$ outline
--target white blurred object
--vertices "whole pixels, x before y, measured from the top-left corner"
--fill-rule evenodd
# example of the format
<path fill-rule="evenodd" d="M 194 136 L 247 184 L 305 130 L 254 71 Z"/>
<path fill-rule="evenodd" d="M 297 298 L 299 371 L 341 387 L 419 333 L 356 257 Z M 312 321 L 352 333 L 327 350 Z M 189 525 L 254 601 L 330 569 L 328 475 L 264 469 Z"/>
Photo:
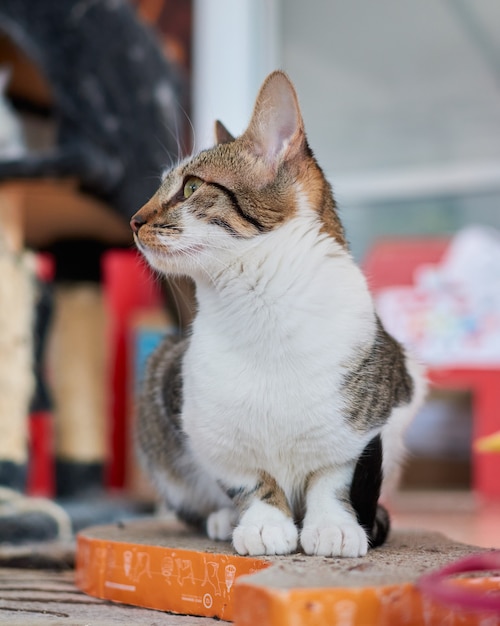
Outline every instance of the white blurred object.
<path fill-rule="evenodd" d="M 25 155 L 27 151 L 26 145 L 21 124 L 14 110 L 10 105 L 5 94 L 10 77 L 10 70 L 4 66 L 0 66 L 0 159 L 9 159 L 18 158 Z"/>
<path fill-rule="evenodd" d="M 452 240 L 440 263 L 436 265 L 422 265 L 415 271 L 414 286 L 387 288 L 377 294 L 377 305 L 380 316 L 389 332 L 406 345 L 427 365 L 476 367 L 500 365 L 500 233 L 494 229 L 480 226 L 471 226 L 458 233 Z"/>

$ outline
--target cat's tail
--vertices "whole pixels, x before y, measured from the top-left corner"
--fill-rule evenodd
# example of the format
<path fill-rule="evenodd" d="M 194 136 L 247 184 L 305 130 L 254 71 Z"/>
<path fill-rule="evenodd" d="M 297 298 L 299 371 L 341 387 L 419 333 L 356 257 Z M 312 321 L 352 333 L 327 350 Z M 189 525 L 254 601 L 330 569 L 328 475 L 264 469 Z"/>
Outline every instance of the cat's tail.
<path fill-rule="evenodd" d="M 350 502 L 356 514 L 358 522 L 366 532 L 370 547 L 374 548 L 383 544 L 387 539 L 390 529 L 390 518 L 388 512 L 379 502 L 380 493 L 383 475 L 382 468 L 383 453 L 381 436 L 377 435 L 367 445 L 358 459 L 355 469 L 350 489 Z"/>
<path fill-rule="evenodd" d="M 371 548 L 375 548 L 384 544 L 389 534 L 391 526 L 390 517 L 386 508 L 382 505 L 378 504 L 374 522 L 371 532 L 368 532 L 368 539 Z"/>

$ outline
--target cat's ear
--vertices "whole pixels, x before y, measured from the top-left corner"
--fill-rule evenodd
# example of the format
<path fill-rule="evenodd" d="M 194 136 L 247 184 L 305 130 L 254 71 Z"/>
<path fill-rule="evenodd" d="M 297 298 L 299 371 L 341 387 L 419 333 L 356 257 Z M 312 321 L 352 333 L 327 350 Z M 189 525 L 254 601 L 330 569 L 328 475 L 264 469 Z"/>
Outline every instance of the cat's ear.
<path fill-rule="evenodd" d="M 269 165 L 277 167 L 280 162 L 295 155 L 305 144 L 305 135 L 303 122 L 295 89 L 286 74 L 280 71 L 275 71 L 269 75 L 263 84 L 257 97 L 254 109 L 250 123 L 243 136 L 251 151 L 258 156 L 264 158 Z"/>
<path fill-rule="evenodd" d="M 215 120 L 215 136 L 217 144 L 223 144 L 233 142 L 235 139 L 231 133 L 227 129 L 219 120 Z"/>

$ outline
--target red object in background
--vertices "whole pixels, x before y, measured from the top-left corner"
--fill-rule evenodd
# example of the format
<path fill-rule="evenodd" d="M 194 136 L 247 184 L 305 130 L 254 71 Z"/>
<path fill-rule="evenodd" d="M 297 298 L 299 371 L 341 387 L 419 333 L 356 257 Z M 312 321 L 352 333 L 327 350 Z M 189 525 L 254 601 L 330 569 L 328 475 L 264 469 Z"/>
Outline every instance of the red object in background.
<path fill-rule="evenodd" d="M 29 457 L 26 491 L 28 495 L 42 497 L 53 497 L 55 493 L 55 477 L 53 435 L 53 414 L 49 411 L 41 411 L 30 414 L 28 422 Z M 37 254 L 36 259 L 36 275 L 39 280 L 49 282 L 54 278 L 54 263 L 52 257 L 48 254 Z"/>
<path fill-rule="evenodd" d="M 54 260 L 51 254 L 45 253 L 38 253 L 36 257 L 36 274 L 38 279 L 45 282 L 49 282 L 53 280 L 55 272 Z"/>
<path fill-rule="evenodd" d="M 409 238 L 406 239 L 382 240 L 376 243 L 366 256 L 363 266 L 370 288 L 374 293 L 383 288 L 393 286 L 406 286 L 412 284 L 414 271 L 419 264 L 439 263 L 445 251 L 449 240 L 441 238 Z M 481 368 L 475 367 L 439 368 L 428 369 L 428 376 L 431 383 L 437 387 L 452 390 L 467 390 L 472 392 L 473 414 L 473 440 L 492 434 L 500 429 L 500 368 L 489 367 Z M 473 488 L 478 494 L 487 498 L 500 498 L 500 453 L 478 453 L 472 448 L 472 472 Z"/>
<path fill-rule="evenodd" d="M 363 262 L 363 269 L 371 290 L 375 293 L 381 289 L 387 287 L 412 285 L 413 281 L 413 275 L 416 267 L 423 264 L 436 264 L 441 260 L 448 245 L 450 239 L 440 238 L 415 238 L 401 239 L 378 240 L 370 251 L 369 250 Z"/>
<path fill-rule="evenodd" d="M 137 309 L 162 307 L 162 296 L 158 281 L 154 279 L 151 272 L 140 255 L 134 250 L 111 250 L 103 256 L 103 287 L 109 321 L 108 347 L 110 370 L 110 387 L 112 391 L 110 413 L 111 449 L 107 480 L 107 487 L 120 488 L 124 486 L 126 471 L 127 445 L 128 437 L 127 431 L 130 426 L 127 422 L 128 402 L 130 396 L 129 379 L 130 356 L 128 350 L 128 336 L 132 316 Z"/>
<path fill-rule="evenodd" d="M 26 489 L 27 494 L 31 496 L 44 497 L 53 497 L 55 494 L 55 473 L 53 449 L 53 415 L 49 412 L 42 411 L 30 414 L 29 423 L 29 439 L 30 443 L 29 452 L 28 475 Z"/>

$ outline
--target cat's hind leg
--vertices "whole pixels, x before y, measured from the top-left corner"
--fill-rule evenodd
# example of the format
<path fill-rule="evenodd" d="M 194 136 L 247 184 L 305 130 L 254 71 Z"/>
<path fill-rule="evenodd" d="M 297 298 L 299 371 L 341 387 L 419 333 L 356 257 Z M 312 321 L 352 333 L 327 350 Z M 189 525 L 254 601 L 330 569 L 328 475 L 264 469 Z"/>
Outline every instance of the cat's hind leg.
<path fill-rule="evenodd" d="M 298 544 L 298 532 L 294 522 L 292 512 L 283 489 L 277 483 L 274 478 L 265 472 L 260 472 L 258 479 L 253 483 L 233 488 L 226 489 L 226 493 L 231 497 L 240 513 L 240 519 L 232 534 L 233 546 L 240 555 L 284 555 L 295 551 Z"/>

